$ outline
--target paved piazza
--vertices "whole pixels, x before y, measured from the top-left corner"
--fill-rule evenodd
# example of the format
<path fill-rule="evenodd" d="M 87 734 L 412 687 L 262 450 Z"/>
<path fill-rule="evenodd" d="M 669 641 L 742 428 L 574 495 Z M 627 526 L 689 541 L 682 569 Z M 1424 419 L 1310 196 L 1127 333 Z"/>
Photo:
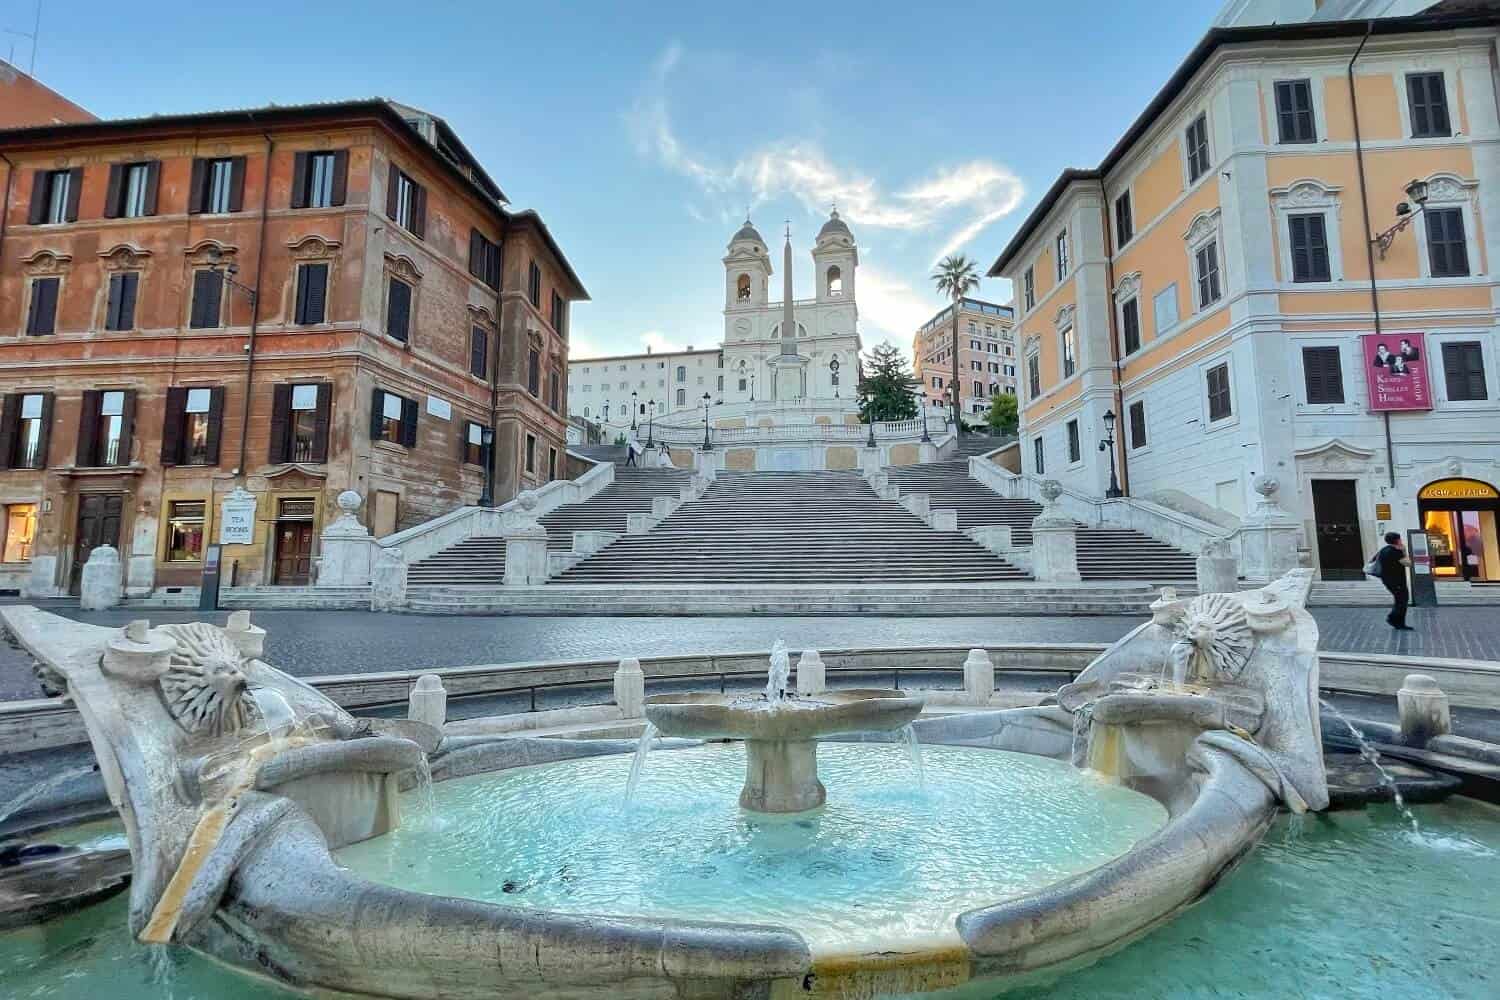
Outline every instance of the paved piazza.
<path fill-rule="evenodd" d="M 1111 642 L 1144 620 L 1142 616 L 1054 617 L 499 617 L 432 617 L 345 611 L 258 611 L 251 619 L 268 630 L 267 660 L 294 675 L 306 676 L 546 660 L 570 660 L 766 649 L 780 636 L 794 649 L 996 643 Z M 1330 650 L 1500 660 L 1500 617 L 1491 606 L 1411 610 L 1414 633 L 1395 634 L 1382 622 L 1385 608 L 1313 608 L 1321 630 L 1323 648 Z M 0 701 L 39 696 L 24 653 L 0 645 Z M 119 625 L 143 616 L 158 624 L 202 619 L 202 612 L 137 609 L 87 613 L 61 607 L 56 612 L 94 624 Z"/>

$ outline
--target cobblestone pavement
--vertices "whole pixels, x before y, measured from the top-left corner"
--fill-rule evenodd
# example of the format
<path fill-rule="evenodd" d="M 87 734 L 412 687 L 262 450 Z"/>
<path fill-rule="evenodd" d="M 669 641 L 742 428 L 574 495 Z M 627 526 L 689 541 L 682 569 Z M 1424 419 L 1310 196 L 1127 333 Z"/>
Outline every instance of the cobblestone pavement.
<path fill-rule="evenodd" d="M 915 646 L 937 644 L 1111 642 L 1141 622 L 1140 616 L 982 617 L 437 617 L 374 614 L 357 611 L 259 611 L 251 619 L 268 630 L 267 661 L 295 675 L 306 676 L 543 660 L 595 659 L 765 649 L 779 636 L 795 649 L 807 646 L 824 649 L 870 646 Z M 1324 649 L 1500 661 L 1500 615 L 1491 607 L 1461 607 L 1411 610 L 1409 621 L 1417 631 L 1397 634 L 1383 623 L 1384 608 L 1314 608 Z M 25 653 L 0 644 L 0 701 L 40 696 Z M 84 613 L 74 609 L 57 609 L 59 614 L 95 624 L 118 626 L 140 616 L 158 623 L 196 620 L 203 616 L 197 611 L 123 610 Z"/>

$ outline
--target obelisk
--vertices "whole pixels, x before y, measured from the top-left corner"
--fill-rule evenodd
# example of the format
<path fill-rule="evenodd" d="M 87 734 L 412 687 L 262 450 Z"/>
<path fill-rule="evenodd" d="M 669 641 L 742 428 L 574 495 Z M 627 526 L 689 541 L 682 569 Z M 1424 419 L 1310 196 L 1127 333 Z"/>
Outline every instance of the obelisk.
<path fill-rule="evenodd" d="M 775 376 L 774 399 L 781 402 L 788 402 L 800 398 L 803 394 L 801 364 L 798 356 L 797 331 L 794 310 L 792 267 L 792 249 L 790 243 L 790 229 L 788 223 L 784 248 L 783 265 L 784 272 L 783 319 L 780 325 L 780 355 L 772 362 Z"/>

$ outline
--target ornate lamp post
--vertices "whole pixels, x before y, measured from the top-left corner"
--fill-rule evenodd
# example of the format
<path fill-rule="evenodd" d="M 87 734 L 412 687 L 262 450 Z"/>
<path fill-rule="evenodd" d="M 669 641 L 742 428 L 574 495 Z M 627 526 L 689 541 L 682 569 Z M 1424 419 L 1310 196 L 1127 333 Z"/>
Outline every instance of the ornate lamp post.
<path fill-rule="evenodd" d="M 948 387 L 944 392 L 946 398 L 945 402 L 946 412 L 946 423 L 950 426 L 954 425 L 956 418 L 956 399 L 953 385 L 951 382 Z"/>
<path fill-rule="evenodd" d="M 484 475 L 482 492 L 479 501 L 479 507 L 488 507 L 493 506 L 493 453 L 494 433 L 492 427 L 484 426 L 481 432 L 481 443 L 484 466 Z"/>
<path fill-rule="evenodd" d="M 647 448 L 651 447 L 654 442 L 654 410 L 655 404 L 654 399 L 648 401 L 648 437 Z"/>
<path fill-rule="evenodd" d="M 749 401 L 753 402 L 755 400 L 754 391 L 755 375 L 753 371 L 749 374 L 750 394 Z"/>
<path fill-rule="evenodd" d="M 709 427 L 709 415 L 710 397 L 709 393 L 705 392 L 702 398 L 703 402 L 704 418 L 704 434 L 703 451 L 712 450 Z"/>
<path fill-rule="evenodd" d="M 1424 209 L 1429 196 L 1428 184 L 1424 181 L 1414 179 L 1407 184 L 1404 190 L 1411 202 L 1416 204 L 1416 211 L 1412 210 L 1408 202 L 1399 202 L 1395 210 L 1399 220 L 1390 227 L 1372 238 L 1371 242 L 1377 245 L 1381 259 L 1385 259 L 1388 251 L 1396 235 L 1409 226 Z"/>
<path fill-rule="evenodd" d="M 636 417 L 638 408 L 637 397 L 637 393 L 632 390 L 631 397 L 631 423 L 630 428 L 632 432 L 636 431 L 638 428 Z"/>
<path fill-rule="evenodd" d="M 922 395 L 922 403 L 921 416 L 922 428 L 921 441 L 925 443 L 930 443 L 931 439 L 928 427 L 927 418 L 928 397 L 925 392 Z"/>
<path fill-rule="evenodd" d="M 1118 483 L 1116 473 L 1113 432 L 1116 416 L 1112 410 L 1106 410 L 1103 416 L 1106 431 L 1106 435 L 1099 443 L 1099 451 L 1108 451 L 1110 472 L 1109 486 L 1105 494 L 1106 498 L 1118 498 L 1123 495 Z"/>

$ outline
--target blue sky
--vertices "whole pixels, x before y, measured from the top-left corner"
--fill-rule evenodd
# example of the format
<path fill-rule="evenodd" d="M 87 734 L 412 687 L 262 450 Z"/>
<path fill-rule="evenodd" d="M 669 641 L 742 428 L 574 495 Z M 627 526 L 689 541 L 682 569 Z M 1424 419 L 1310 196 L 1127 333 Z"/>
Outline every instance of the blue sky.
<path fill-rule="evenodd" d="M 1069 3 L 692 3 L 362 3 L 152 4 L 150 17 L 122 16 L 118 3 L 45 1 L 35 75 L 101 117 L 119 117 L 383 95 L 445 116 L 517 206 L 539 209 L 593 296 L 574 313 L 574 356 L 716 343 L 722 333 L 722 255 L 747 206 L 763 234 L 773 242 L 791 220 L 798 296 L 811 295 L 809 246 L 834 200 L 860 242 L 859 303 L 866 347 L 887 338 L 908 349 L 914 327 L 942 305 L 927 280 L 935 257 L 952 249 L 970 254 L 986 268 L 1063 166 L 1096 164 L 1207 28 L 1218 0 L 1075 0 Z M 34 0 L 0 3 L 0 28 L 30 30 Z M 25 68 L 28 42 L 6 35 L 0 47 Z M 986 279 L 979 295 L 1008 302 L 1005 284 Z"/>

